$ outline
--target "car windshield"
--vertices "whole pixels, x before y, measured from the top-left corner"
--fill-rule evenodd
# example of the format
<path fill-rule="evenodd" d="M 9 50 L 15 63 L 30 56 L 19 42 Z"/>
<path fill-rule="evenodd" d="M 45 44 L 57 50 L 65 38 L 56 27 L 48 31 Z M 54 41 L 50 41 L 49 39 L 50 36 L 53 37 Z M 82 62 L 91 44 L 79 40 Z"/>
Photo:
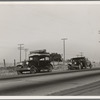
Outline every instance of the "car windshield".
<path fill-rule="evenodd" d="M 38 61 L 39 59 L 39 57 L 37 56 L 33 56 L 35 57 L 30 57 L 29 60 L 31 60 Z"/>
<path fill-rule="evenodd" d="M 49 56 L 33 56 L 29 58 L 29 60 L 38 61 L 46 61 L 50 60 Z"/>
<path fill-rule="evenodd" d="M 46 61 L 50 60 L 49 59 L 49 57 L 43 57 L 38 60 L 43 61 L 45 60 Z"/>

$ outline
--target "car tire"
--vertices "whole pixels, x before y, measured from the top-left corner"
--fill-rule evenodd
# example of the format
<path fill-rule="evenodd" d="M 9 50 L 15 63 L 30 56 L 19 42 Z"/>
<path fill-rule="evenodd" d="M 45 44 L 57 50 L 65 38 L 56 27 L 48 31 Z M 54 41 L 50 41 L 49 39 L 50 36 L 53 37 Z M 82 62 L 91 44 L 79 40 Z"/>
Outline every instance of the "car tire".
<path fill-rule="evenodd" d="M 41 71 L 42 70 L 37 70 L 37 73 L 40 73 Z"/>
<path fill-rule="evenodd" d="M 17 74 L 20 75 L 23 73 L 21 71 L 17 71 Z"/>
<path fill-rule="evenodd" d="M 30 73 L 32 74 L 36 73 L 36 67 L 35 66 L 31 66 Z"/>
<path fill-rule="evenodd" d="M 68 66 L 68 70 L 72 70 L 72 67 L 69 63 Z"/>
<path fill-rule="evenodd" d="M 47 66 L 50 68 L 48 68 L 48 72 L 52 72 L 53 66 L 51 64 Z"/>
<path fill-rule="evenodd" d="M 89 66 L 91 70 L 92 66 L 92 65 Z"/>
<path fill-rule="evenodd" d="M 78 69 L 81 70 L 82 68 L 81 64 L 80 66 L 79 64 Z"/>

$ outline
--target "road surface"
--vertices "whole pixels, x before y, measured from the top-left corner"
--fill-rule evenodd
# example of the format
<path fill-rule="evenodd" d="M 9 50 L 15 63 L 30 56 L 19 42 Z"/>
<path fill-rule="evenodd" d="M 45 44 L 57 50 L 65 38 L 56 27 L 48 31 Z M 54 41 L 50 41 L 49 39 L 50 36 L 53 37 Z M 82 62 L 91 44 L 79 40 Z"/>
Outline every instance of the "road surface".
<path fill-rule="evenodd" d="M 64 90 L 50 94 L 50 95 L 55 96 L 100 96 L 100 81 L 98 81 L 88 84 L 77 87 L 69 89 Z"/>
<path fill-rule="evenodd" d="M 1 80 L 0 81 L 0 95 L 3 96 L 42 96 L 55 95 L 59 96 L 60 95 L 70 95 L 70 93 L 68 94 L 58 94 L 62 92 L 63 92 L 63 93 L 70 89 L 71 89 L 82 86 L 88 84 L 98 81 L 100 81 L 100 70 L 93 70 L 95 71 L 91 70 L 93 71 L 88 71 L 67 73 L 54 74 L 48 75 L 42 75 L 41 77 L 41 75 L 34 77 L 36 76 L 32 77 L 33 76 L 29 77 L 25 77 L 17 78 Z"/>

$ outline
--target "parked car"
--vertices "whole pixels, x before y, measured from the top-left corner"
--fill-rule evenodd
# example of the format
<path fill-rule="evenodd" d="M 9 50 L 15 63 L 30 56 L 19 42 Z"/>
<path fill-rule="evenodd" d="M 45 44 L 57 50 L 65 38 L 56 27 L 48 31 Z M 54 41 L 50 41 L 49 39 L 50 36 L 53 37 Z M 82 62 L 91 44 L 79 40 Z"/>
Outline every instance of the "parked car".
<path fill-rule="evenodd" d="M 30 74 L 38 72 L 45 71 L 51 72 L 53 68 L 53 67 L 50 60 L 50 54 L 45 52 L 41 52 L 43 53 L 39 52 L 41 53 L 37 52 L 35 53 L 31 53 L 29 57 L 29 60 L 25 61 L 22 61 L 19 65 L 18 63 L 16 70 L 17 68 L 17 73 L 20 74 L 27 72 L 32 73 Z"/>
<path fill-rule="evenodd" d="M 75 58 L 71 58 L 68 63 L 68 69 L 72 70 L 75 69 L 83 69 L 86 68 L 84 69 L 88 68 L 92 68 L 92 64 L 91 63 L 87 58 L 83 57 L 77 57 Z"/>

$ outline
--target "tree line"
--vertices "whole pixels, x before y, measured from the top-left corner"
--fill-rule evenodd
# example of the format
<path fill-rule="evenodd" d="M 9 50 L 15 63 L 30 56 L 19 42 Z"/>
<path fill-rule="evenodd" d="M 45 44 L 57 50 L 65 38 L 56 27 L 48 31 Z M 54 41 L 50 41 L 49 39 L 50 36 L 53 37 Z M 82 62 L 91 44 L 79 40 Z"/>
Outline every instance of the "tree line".
<path fill-rule="evenodd" d="M 57 61 L 61 62 L 62 60 L 61 54 L 55 53 L 51 53 L 50 56 L 50 60 L 53 61 Z"/>

